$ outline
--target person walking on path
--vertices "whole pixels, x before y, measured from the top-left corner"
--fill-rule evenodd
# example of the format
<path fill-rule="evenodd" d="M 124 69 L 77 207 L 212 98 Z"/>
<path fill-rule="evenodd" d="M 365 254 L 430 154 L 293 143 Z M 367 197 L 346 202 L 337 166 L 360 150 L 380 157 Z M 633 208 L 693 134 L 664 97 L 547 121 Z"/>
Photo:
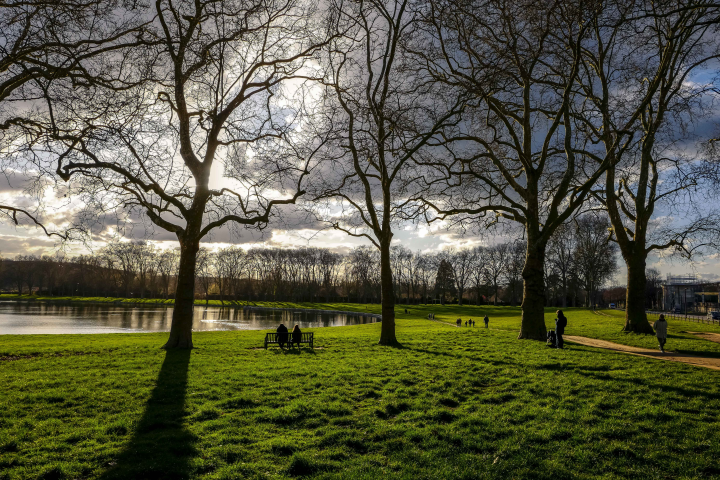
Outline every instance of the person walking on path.
<path fill-rule="evenodd" d="M 660 314 L 658 320 L 653 324 L 659 344 L 661 352 L 665 353 L 664 348 L 667 337 L 667 327 L 668 325 L 665 319 L 664 314 Z"/>
<path fill-rule="evenodd" d="M 277 334 L 278 342 L 282 350 L 283 349 L 284 349 L 283 345 L 288 343 L 288 348 L 290 348 L 290 346 L 288 342 L 288 331 L 287 327 L 283 324 L 281 323 L 277 328 L 276 330 Z"/>
<path fill-rule="evenodd" d="M 488 328 L 489 322 L 489 318 L 486 314 L 484 318 L 485 328 Z"/>
<path fill-rule="evenodd" d="M 557 318 L 555 319 L 556 327 L 555 331 L 556 333 L 556 348 L 562 349 L 564 348 L 564 344 L 562 336 L 567 325 L 567 319 L 563 314 L 562 310 L 557 310 Z"/>
<path fill-rule="evenodd" d="M 296 324 L 293 329 L 292 332 L 292 340 L 291 338 L 292 343 L 297 344 L 298 349 L 300 349 L 300 347 L 302 339 L 302 334 L 300 329 L 298 325 Z"/>

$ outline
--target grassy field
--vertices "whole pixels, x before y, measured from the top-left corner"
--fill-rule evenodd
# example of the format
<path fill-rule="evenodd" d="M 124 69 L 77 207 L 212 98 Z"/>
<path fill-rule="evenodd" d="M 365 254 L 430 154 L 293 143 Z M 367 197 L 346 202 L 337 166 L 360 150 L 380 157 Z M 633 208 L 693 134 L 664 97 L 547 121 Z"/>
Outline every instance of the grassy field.
<path fill-rule="evenodd" d="M 195 333 L 196 350 L 167 353 L 159 348 L 167 334 L 145 334 L 0 336 L 0 479 L 125 478 L 405 478 L 409 479 L 542 478 L 720 478 L 720 372 L 573 345 L 564 350 L 548 349 L 542 342 L 518 341 L 519 310 L 507 307 L 409 307 L 399 306 L 397 334 L 403 348 L 379 347 L 379 324 L 315 330 L 317 349 L 291 352 L 261 348 L 264 331 Z M 600 315 L 582 309 L 567 309 L 569 335 L 583 335 L 639 346 L 657 347 L 653 337 L 621 334 L 622 319 L 618 311 Z M 671 321 L 668 348 L 720 356 L 719 345 L 681 332 L 719 331 L 717 326 Z M 303 304 L 296 307 L 365 310 L 365 305 Z M 476 319 L 475 329 L 450 325 L 457 317 Z M 485 312 L 492 318 L 489 331 L 479 326 Z M 546 321 L 551 326 L 554 309 L 547 309 Z M 440 321 L 422 319 L 432 310 Z"/>

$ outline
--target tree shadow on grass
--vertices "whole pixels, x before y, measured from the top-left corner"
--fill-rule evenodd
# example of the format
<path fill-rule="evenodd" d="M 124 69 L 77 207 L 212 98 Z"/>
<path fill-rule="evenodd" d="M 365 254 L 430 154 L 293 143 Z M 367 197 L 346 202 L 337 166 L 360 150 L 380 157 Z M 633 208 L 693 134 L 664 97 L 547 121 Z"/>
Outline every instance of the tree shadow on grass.
<path fill-rule="evenodd" d="M 189 364 L 191 350 L 168 350 L 160 370 L 156 385 L 148 402 L 144 413 L 130 441 L 115 461 L 113 466 L 99 477 L 103 480 L 118 479 L 185 479 L 190 477 L 190 462 L 197 452 L 194 446 L 196 437 L 183 426 Z"/>

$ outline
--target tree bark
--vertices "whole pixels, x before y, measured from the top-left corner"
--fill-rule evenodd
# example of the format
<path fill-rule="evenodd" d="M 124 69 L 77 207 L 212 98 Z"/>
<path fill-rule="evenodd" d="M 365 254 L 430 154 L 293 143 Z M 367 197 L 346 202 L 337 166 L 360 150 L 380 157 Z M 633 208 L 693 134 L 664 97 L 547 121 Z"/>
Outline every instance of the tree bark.
<path fill-rule="evenodd" d="M 168 349 L 176 348 L 183 349 L 193 349 L 192 331 L 194 308 L 194 299 L 195 277 L 196 258 L 199 248 L 199 240 L 180 240 L 181 247 L 180 260 L 177 282 L 174 309 L 169 339 L 163 348 Z"/>
<path fill-rule="evenodd" d="M 521 328 L 518 339 L 546 340 L 547 334 L 544 317 L 545 297 L 544 271 L 545 245 L 534 242 L 528 237 L 525 265 L 522 272 L 523 282 L 523 295 Z"/>
<path fill-rule="evenodd" d="M 627 275 L 626 308 L 626 322 L 623 331 L 628 332 L 648 334 L 654 333 L 652 326 L 649 323 L 645 312 L 646 264 L 646 258 L 643 251 L 641 254 L 634 254 L 626 257 Z"/>
<path fill-rule="evenodd" d="M 379 344 L 382 345 L 394 346 L 398 344 L 395 333 L 395 304 L 393 280 L 390 259 L 390 241 L 389 239 L 380 243 L 381 265 L 381 309 L 382 313 L 381 334 Z"/>

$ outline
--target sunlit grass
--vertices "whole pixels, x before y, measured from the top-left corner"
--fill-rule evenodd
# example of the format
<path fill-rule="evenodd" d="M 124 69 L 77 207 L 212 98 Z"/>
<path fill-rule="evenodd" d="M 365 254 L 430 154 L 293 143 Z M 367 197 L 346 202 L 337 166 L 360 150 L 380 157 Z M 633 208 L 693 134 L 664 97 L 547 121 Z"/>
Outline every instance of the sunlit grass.
<path fill-rule="evenodd" d="M 378 347 L 379 324 L 315 330 L 317 350 L 288 353 L 261 347 L 265 332 L 200 332 L 193 335 L 197 348 L 190 353 L 166 353 L 159 348 L 168 334 L 50 335 L 0 336 L 0 383 L 0 479 L 51 478 L 446 478 L 708 478 L 720 475 L 720 388 L 716 371 L 571 345 L 563 351 L 546 348 L 542 342 L 516 340 L 520 310 L 507 307 L 411 307 L 398 307 L 398 337 L 404 348 Z M 590 335 L 632 343 L 654 343 L 653 337 L 621 334 L 622 317 L 568 309 L 568 335 Z M 712 353 L 716 344 L 678 333 L 686 326 L 672 323 L 669 330 L 690 350 Z M 432 310 L 445 322 L 476 317 L 476 328 L 462 327 L 422 319 Z M 479 320 L 488 312 L 491 329 L 481 328 Z M 554 310 L 549 308 L 546 318 L 550 326 Z"/>

